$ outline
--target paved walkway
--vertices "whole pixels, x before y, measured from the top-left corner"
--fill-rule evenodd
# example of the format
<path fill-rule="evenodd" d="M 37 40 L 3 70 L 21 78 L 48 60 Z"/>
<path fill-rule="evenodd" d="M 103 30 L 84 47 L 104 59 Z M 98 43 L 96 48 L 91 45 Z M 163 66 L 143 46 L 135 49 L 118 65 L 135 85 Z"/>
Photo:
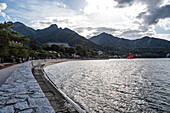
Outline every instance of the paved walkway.
<path fill-rule="evenodd" d="M 20 64 L 16 64 L 18 65 L 14 65 L 3 69 L 0 69 L 0 88 L 1 86 L 12 73 L 18 66 Z"/>
<path fill-rule="evenodd" d="M 48 100 L 45 96 L 37 82 L 32 74 L 31 70 L 30 69 L 28 61 L 27 63 L 24 63 L 19 66 L 18 67 L 5 82 L 0 88 L 0 113 L 41 113 L 55 113 L 54 110 L 50 104 Z"/>

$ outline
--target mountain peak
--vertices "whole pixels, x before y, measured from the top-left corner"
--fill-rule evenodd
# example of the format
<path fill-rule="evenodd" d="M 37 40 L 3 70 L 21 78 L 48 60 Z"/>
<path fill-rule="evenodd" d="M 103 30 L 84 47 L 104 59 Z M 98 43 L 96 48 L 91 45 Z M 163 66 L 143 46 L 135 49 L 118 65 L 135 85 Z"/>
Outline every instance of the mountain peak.
<path fill-rule="evenodd" d="M 51 28 L 57 28 L 59 27 L 55 24 L 51 24 L 50 27 Z"/>
<path fill-rule="evenodd" d="M 145 36 L 139 39 L 136 40 L 148 40 L 152 38 L 148 36 Z"/>
<path fill-rule="evenodd" d="M 15 22 L 13 25 L 18 27 L 23 26 L 25 26 L 23 23 L 19 22 Z"/>
<path fill-rule="evenodd" d="M 104 32 L 99 35 L 111 35 L 105 32 Z"/>
<path fill-rule="evenodd" d="M 150 39 L 150 37 L 148 36 L 144 36 L 143 39 Z"/>

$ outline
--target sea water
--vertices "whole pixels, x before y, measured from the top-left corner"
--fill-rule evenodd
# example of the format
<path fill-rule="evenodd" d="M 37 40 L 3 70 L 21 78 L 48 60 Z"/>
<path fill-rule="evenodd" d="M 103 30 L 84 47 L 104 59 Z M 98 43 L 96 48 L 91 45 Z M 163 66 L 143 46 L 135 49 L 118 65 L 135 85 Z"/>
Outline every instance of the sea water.
<path fill-rule="evenodd" d="M 170 112 L 170 59 L 114 59 L 110 60 L 93 60 L 75 61 L 71 61 L 52 65 L 45 68 L 45 70 L 48 74 L 52 81 L 66 94 L 72 99 L 76 102 L 80 104 L 87 112 L 92 113 L 99 113 L 132 112 L 138 113 L 143 112 L 149 112 L 153 113 L 162 112 Z"/>

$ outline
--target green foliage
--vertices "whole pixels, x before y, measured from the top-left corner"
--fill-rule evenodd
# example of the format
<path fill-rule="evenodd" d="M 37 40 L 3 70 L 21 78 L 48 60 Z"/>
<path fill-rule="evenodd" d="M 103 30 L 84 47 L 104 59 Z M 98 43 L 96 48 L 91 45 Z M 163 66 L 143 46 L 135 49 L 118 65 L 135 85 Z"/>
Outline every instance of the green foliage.
<path fill-rule="evenodd" d="M 65 57 L 63 53 L 62 52 L 58 53 L 60 54 L 60 58 L 64 58 Z"/>
<path fill-rule="evenodd" d="M 49 50 L 50 46 L 48 43 L 44 43 L 43 45 L 42 43 L 42 49 L 47 50 Z"/>
<path fill-rule="evenodd" d="M 5 57 L 10 59 L 17 58 L 24 58 L 29 57 L 30 52 L 28 51 L 31 49 L 26 46 L 22 46 L 21 44 L 25 42 L 29 41 L 28 36 L 19 36 L 19 33 L 16 32 L 8 28 L 10 28 L 12 24 L 13 23 L 9 23 L 3 22 L 5 23 L 0 23 L 0 56 L 1 58 Z M 8 60 L 6 59 L 6 61 L 10 61 Z"/>
<path fill-rule="evenodd" d="M 10 27 L 10 24 L 7 24 L 6 22 L 4 23 L 0 23 L 0 57 L 4 57 L 9 55 L 8 51 L 9 53 L 9 51 L 8 47 L 10 43 L 9 44 L 10 38 L 9 32 L 10 34 L 10 32 L 4 29 L 6 29 Z"/>
<path fill-rule="evenodd" d="M 77 51 L 75 47 L 72 47 L 68 48 L 67 52 L 71 55 L 75 53 L 77 53 Z"/>
<path fill-rule="evenodd" d="M 35 58 L 39 57 L 38 56 L 38 53 L 34 52 L 36 51 L 31 50 L 30 53 L 30 57 Z"/>
<path fill-rule="evenodd" d="M 53 59 L 56 58 L 55 54 L 49 54 L 49 57 Z"/>
<path fill-rule="evenodd" d="M 49 53 L 45 51 L 41 50 L 43 51 L 39 51 L 38 56 L 40 58 L 47 58 L 49 55 Z"/>
<path fill-rule="evenodd" d="M 32 50 L 37 50 L 38 51 L 42 50 L 42 47 L 37 45 L 33 45 L 31 46 Z"/>
<path fill-rule="evenodd" d="M 51 48 L 51 50 L 58 52 L 62 50 L 61 49 L 62 47 L 58 45 L 52 45 Z"/>

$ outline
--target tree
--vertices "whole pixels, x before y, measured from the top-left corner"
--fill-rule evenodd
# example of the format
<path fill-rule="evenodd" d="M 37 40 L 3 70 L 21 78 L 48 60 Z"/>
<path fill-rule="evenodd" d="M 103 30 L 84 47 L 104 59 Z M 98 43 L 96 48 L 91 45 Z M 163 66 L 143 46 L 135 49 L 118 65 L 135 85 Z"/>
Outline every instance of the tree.
<path fill-rule="evenodd" d="M 77 54 L 81 56 L 82 58 L 84 54 L 84 49 L 82 45 L 76 45 Z"/>
<path fill-rule="evenodd" d="M 59 45 L 52 45 L 51 48 L 53 51 L 59 52 L 61 48 Z"/>
<path fill-rule="evenodd" d="M 71 55 L 77 52 L 75 48 L 74 47 L 70 47 L 69 49 L 68 47 L 67 53 L 68 51 L 69 55 Z"/>
<path fill-rule="evenodd" d="M 11 24 L 7 24 L 5 21 L 4 23 L 0 23 L 0 55 L 1 59 L 4 59 L 4 57 L 8 56 L 9 52 L 9 51 L 8 47 L 10 43 L 9 44 L 10 38 L 10 34 L 11 34 L 9 31 L 5 30 L 5 29 L 9 28 Z"/>
<path fill-rule="evenodd" d="M 49 50 L 50 49 L 50 45 L 48 43 L 44 43 L 43 45 L 42 43 L 42 48 L 45 50 Z"/>
<path fill-rule="evenodd" d="M 28 42 L 29 40 L 29 36 L 20 36 L 19 33 L 16 32 L 10 29 L 10 28 L 12 24 L 13 23 L 9 23 L 3 22 L 5 23 L 0 23 L 0 58 L 3 59 L 5 58 L 3 57 L 9 57 L 7 58 L 14 57 L 28 57 L 29 55 L 29 53 L 28 48 L 22 46 L 22 45 L 24 42 Z"/>

